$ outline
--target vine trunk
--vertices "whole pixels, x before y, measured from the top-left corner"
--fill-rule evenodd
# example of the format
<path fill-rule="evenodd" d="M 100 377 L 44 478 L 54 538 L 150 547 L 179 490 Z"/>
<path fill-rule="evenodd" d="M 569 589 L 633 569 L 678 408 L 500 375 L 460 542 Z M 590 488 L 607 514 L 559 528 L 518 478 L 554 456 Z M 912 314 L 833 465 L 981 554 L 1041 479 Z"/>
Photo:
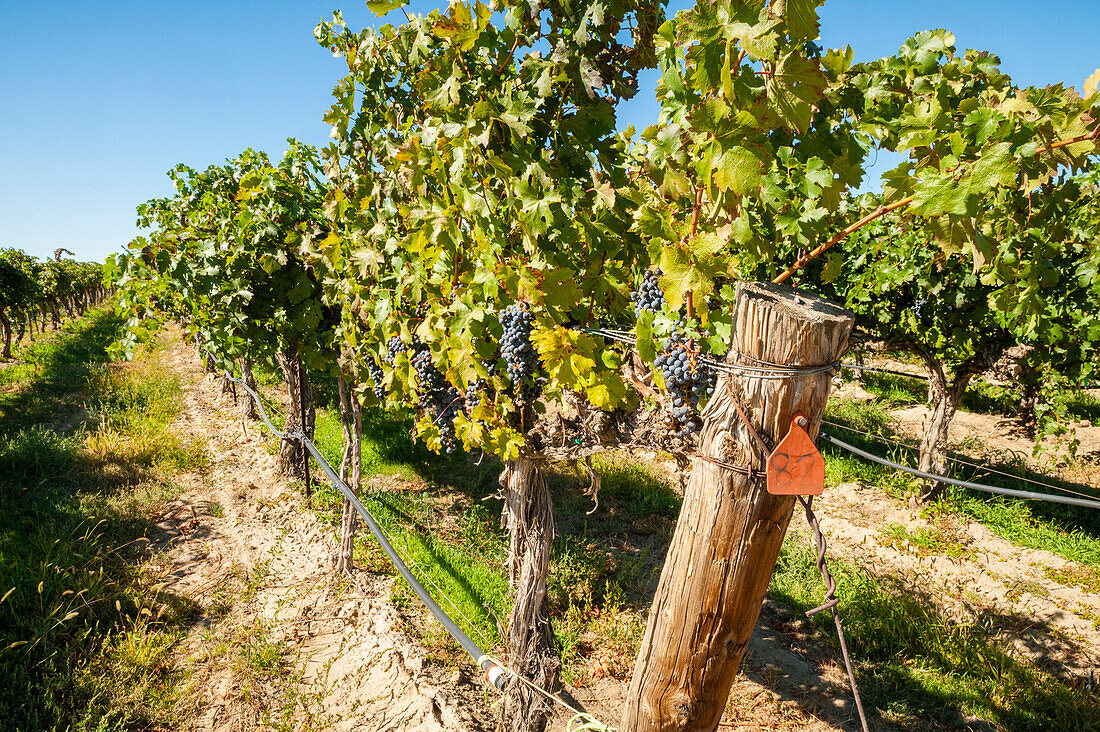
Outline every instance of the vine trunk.
<path fill-rule="evenodd" d="M 554 694 L 558 690 L 561 662 L 554 648 L 552 627 L 545 607 L 546 586 L 555 529 L 551 497 L 538 464 L 532 459 L 522 456 L 506 463 L 500 481 L 505 491 L 504 521 L 510 536 L 508 563 L 510 585 L 516 598 L 507 625 L 507 665 L 543 690 Z M 507 728 L 514 732 L 544 732 L 550 710 L 550 702 L 541 694 L 513 678 L 506 689 L 503 710 Z"/>

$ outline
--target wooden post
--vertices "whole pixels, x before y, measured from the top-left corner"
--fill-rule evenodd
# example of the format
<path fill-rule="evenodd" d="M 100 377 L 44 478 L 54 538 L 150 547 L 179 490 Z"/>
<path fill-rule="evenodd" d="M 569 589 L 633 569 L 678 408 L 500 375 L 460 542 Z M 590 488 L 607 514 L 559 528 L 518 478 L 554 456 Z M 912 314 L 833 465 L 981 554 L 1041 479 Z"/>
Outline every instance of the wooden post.
<path fill-rule="evenodd" d="M 241 357 L 239 360 L 239 366 L 242 380 L 247 387 L 258 392 L 258 387 L 251 366 L 251 360 L 247 357 Z M 254 401 L 251 396 L 247 396 L 241 400 L 241 417 L 243 422 L 247 424 L 248 420 L 255 420 L 259 418 L 259 414 Z"/>
<path fill-rule="evenodd" d="M 809 416 L 808 434 L 816 438 L 831 386 L 832 372 L 778 379 L 746 375 L 720 375 L 715 394 L 705 408 L 698 452 L 712 459 L 754 469 L 753 477 L 695 457 L 682 509 L 665 562 L 630 687 L 620 732 L 710 732 L 717 728 L 769 584 L 795 501 L 794 496 L 774 496 L 766 492 L 763 457 L 733 405 L 735 398 L 769 448 L 785 436 L 795 411 Z M 854 320 L 852 315 L 838 306 L 788 286 L 743 283 L 738 286 L 730 363 L 752 366 L 810 367 L 837 362 L 845 350 Z"/>
<path fill-rule="evenodd" d="M 308 437 L 312 437 L 313 431 L 312 427 L 314 412 L 312 404 L 312 392 L 308 380 L 308 374 L 302 366 L 300 353 L 288 351 L 278 354 L 278 361 L 287 385 L 289 401 L 285 424 L 286 431 L 299 430 Z M 308 467 L 309 453 L 298 440 L 286 438 L 280 442 L 278 458 L 279 470 L 285 475 L 301 476 L 305 481 L 307 499 L 311 494 Z"/>

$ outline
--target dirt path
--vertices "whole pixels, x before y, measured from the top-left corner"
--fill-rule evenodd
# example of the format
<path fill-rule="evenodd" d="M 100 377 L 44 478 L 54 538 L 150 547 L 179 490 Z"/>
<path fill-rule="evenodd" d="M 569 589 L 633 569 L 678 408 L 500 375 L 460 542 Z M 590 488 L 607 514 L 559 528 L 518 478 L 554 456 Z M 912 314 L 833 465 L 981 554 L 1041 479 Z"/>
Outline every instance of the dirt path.
<path fill-rule="evenodd" d="M 742 732 L 765 730 L 804 730 L 810 732 L 828 732 L 859 728 L 844 668 L 816 631 L 811 630 L 809 623 L 767 599 L 743 660 L 741 671 L 732 689 L 720 730 Z M 583 688 L 571 690 L 576 699 L 598 719 L 613 726 L 618 725 L 629 687 L 629 679 L 603 678 Z M 568 713 L 558 713 L 553 729 L 564 730 L 569 717 Z"/>
<path fill-rule="evenodd" d="M 851 483 L 829 488 L 819 501 L 826 533 L 839 550 L 878 570 L 903 578 L 910 586 L 930 592 L 961 620 L 972 621 L 980 617 L 1002 629 L 1005 642 L 1018 653 L 1061 676 L 1092 679 L 1100 665 L 1100 595 L 1088 581 L 1073 582 L 1082 577 L 1081 566 L 1052 552 L 1025 548 L 1002 539 L 984 525 L 951 516 L 921 518 L 919 505 L 906 505 L 874 489 Z M 1049 453 L 1041 461 L 1032 456 L 1032 443 L 1009 419 L 996 415 L 958 411 L 951 425 L 948 438 L 952 449 L 975 460 L 1012 458 L 1035 470 L 1100 487 L 1100 472 L 1085 461 L 1068 465 L 1056 459 L 1065 451 L 1051 440 Z M 890 410 L 894 430 L 918 440 L 931 417 L 926 404 Z M 1100 450 L 1100 428 L 1084 421 L 1075 427 L 1081 455 Z M 836 393 L 842 398 L 864 400 L 876 397 L 850 382 Z M 920 534 L 935 536 L 941 547 L 929 548 L 909 539 Z M 905 365 L 888 361 L 887 367 L 900 368 Z"/>
<path fill-rule="evenodd" d="M 389 600 L 392 579 L 359 573 L 353 582 L 331 573 L 335 544 L 333 529 L 321 523 L 276 471 L 276 459 L 257 427 L 244 435 L 229 398 L 219 396 L 216 382 L 203 377 L 193 351 L 173 337 L 164 363 L 184 381 L 184 408 L 175 426 L 188 437 L 205 439 L 213 462 L 206 474 L 186 474 L 183 493 L 162 511 L 151 550 L 166 579 L 165 591 L 195 600 L 204 612 L 182 645 L 181 661 L 193 673 L 198 730 L 305 729 L 358 730 L 481 730 L 491 727 L 492 712 L 482 692 L 470 682 L 453 683 L 443 672 L 426 664 L 425 653 L 400 631 L 401 619 Z"/>

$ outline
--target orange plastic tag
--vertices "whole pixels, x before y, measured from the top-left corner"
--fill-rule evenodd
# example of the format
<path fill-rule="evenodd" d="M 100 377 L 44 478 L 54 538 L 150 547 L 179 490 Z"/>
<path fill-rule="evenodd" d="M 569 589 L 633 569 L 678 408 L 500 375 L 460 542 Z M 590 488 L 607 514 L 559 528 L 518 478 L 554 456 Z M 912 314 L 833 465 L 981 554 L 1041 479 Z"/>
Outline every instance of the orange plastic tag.
<path fill-rule="evenodd" d="M 823 458 L 804 428 L 808 418 L 802 413 L 797 413 L 792 416 L 791 426 L 787 434 L 776 447 L 767 460 L 767 489 L 769 493 L 777 495 L 802 495 L 815 496 L 823 493 L 825 474 Z"/>

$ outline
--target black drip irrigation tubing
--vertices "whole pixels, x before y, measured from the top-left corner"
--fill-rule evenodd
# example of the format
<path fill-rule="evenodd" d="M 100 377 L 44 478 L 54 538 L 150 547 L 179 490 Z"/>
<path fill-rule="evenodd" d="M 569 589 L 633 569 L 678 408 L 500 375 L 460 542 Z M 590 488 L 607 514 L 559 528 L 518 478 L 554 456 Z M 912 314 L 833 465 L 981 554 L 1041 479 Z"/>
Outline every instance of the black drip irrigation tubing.
<path fill-rule="evenodd" d="M 944 483 L 988 493 L 1017 498 L 1050 502 L 1095 509 L 1100 509 L 1100 501 L 1094 500 L 997 487 L 974 483 L 922 471 L 885 459 L 861 449 L 821 431 L 818 436 L 825 441 L 863 458 L 887 467 L 927 480 Z"/>
<path fill-rule="evenodd" d="M 256 402 L 263 420 L 272 433 L 280 439 L 293 439 L 299 441 L 319 465 L 330 481 L 355 508 L 369 528 L 372 534 L 402 576 L 426 607 L 448 632 L 465 650 L 484 673 L 485 680 L 499 691 L 503 691 L 506 678 L 505 670 L 493 661 L 454 621 L 435 601 L 396 552 L 367 508 L 351 490 L 341 480 L 313 443 L 303 434 L 297 431 L 283 432 L 276 428 L 269 419 L 259 395 L 242 381 L 226 373 L 227 378 L 243 387 Z"/>

